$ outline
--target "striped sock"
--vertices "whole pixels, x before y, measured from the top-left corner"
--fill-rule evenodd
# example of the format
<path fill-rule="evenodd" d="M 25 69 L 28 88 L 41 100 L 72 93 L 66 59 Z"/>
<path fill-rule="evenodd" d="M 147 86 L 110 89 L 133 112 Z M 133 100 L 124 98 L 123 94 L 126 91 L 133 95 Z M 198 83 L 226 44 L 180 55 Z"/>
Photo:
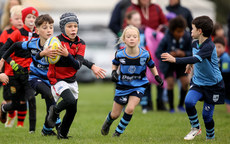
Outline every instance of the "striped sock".
<path fill-rule="evenodd" d="M 52 128 L 47 128 L 44 124 L 43 127 L 42 132 L 45 134 L 50 134 L 52 132 Z"/>
<path fill-rule="evenodd" d="M 111 112 L 108 113 L 110 114 L 108 114 L 106 119 L 109 124 L 112 124 L 115 119 L 112 119 L 111 116 Z"/>
<path fill-rule="evenodd" d="M 10 111 L 8 111 L 8 117 L 13 118 L 16 116 L 16 111 L 14 110 Z"/>
<path fill-rule="evenodd" d="M 192 116 L 189 116 L 190 123 L 193 128 L 195 128 L 199 129 L 200 126 L 197 114 L 196 114 Z"/>
<path fill-rule="evenodd" d="M 117 132 L 121 134 L 122 134 L 129 123 L 132 117 L 132 115 L 130 115 L 124 112 L 124 114 L 120 121 L 119 125 L 117 126 L 116 131 Z"/>
<path fill-rule="evenodd" d="M 27 113 L 27 107 L 26 103 L 24 104 L 20 104 L 17 115 L 18 117 L 18 121 L 17 126 L 22 126 L 23 128 L 25 118 Z"/>
<path fill-rule="evenodd" d="M 186 105 L 186 111 L 190 121 L 191 126 L 194 128 L 198 128 L 198 130 L 200 126 L 197 113 L 196 109 L 193 105 L 193 107 L 189 107 L 189 109 Z"/>
<path fill-rule="evenodd" d="M 214 139 L 215 137 L 214 125 L 214 121 L 213 120 L 209 122 L 205 122 L 206 132 L 206 139 Z"/>

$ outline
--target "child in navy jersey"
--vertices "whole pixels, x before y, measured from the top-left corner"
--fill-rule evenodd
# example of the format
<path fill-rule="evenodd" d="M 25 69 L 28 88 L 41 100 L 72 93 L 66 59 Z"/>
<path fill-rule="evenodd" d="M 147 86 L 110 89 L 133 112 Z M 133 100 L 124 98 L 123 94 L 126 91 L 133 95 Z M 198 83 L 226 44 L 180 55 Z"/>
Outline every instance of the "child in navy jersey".
<path fill-rule="evenodd" d="M 192 27 L 191 36 L 195 39 L 199 40 L 194 41 L 192 45 L 193 52 L 193 56 L 181 58 L 176 58 L 168 53 L 164 53 L 161 55 L 162 61 L 167 61 L 172 63 L 181 64 L 188 64 L 186 67 L 185 73 L 190 73 L 193 69 L 193 75 L 190 88 L 186 96 L 185 101 L 186 111 L 190 121 L 192 127 L 190 132 L 183 138 L 186 140 L 190 140 L 194 139 L 197 135 L 201 134 L 201 127 L 198 119 L 198 115 L 195 106 L 197 102 L 202 100 L 204 101 L 203 110 L 202 114 L 206 129 L 206 139 L 211 140 L 215 138 L 214 124 L 213 115 L 215 104 L 223 104 L 225 96 L 225 89 L 223 79 L 220 71 L 218 65 L 218 59 L 216 50 L 215 46 L 210 37 L 213 29 L 213 21 L 207 16 L 202 16 L 195 18 L 192 22 Z"/>

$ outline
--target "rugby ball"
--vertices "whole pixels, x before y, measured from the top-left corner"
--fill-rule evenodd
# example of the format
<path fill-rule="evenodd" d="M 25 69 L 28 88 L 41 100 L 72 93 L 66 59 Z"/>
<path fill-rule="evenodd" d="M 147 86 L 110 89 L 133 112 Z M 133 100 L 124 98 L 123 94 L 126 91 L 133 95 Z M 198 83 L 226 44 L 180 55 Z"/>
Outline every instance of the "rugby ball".
<path fill-rule="evenodd" d="M 61 44 L 61 43 L 57 37 L 51 37 L 48 39 L 47 40 L 44 45 L 44 49 L 49 48 L 47 47 L 51 45 L 52 47 L 49 49 L 58 49 L 58 48 Z M 54 64 L 58 62 L 61 57 L 62 56 L 59 55 L 55 56 L 55 58 L 45 57 L 46 61 L 50 64 Z"/>

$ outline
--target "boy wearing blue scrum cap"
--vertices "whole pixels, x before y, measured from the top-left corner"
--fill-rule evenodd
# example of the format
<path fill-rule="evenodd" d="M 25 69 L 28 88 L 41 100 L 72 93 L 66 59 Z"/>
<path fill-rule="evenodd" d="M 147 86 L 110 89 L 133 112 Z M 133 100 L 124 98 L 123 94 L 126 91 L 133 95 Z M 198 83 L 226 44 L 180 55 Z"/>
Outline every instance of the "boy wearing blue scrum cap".
<path fill-rule="evenodd" d="M 62 100 L 56 105 L 51 106 L 49 112 L 48 120 L 50 127 L 54 126 L 56 121 L 57 117 L 61 111 L 66 110 L 66 112 L 62 122 L 58 129 L 58 136 L 57 134 L 58 139 L 68 139 L 68 133 L 77 111 L 78 89 L 78 84 L 76 80 L 76 74 L 82 65 L 83 64 L 85 65 L 93 71 L 97 78 L 105 78 L 105 71 L 101 68 L 94 65 L 95 64 L 84 59 L 85 49 L 85 42 L 77 36 L 79 26 L 79 22 L 77 16 L 73 13 L 63 13 L 60 18 L 60 28 L 62 33 L 57 36 L 61 43 L 61 46 L 59 47 L 58 54 L 62 56 L 59 61 L 55 64 L 49 64 L 48 77 L 50 82 L 52 86 L 51 87 L 52 94 L 56 102 L 58 101 L 61 96 Z"/>

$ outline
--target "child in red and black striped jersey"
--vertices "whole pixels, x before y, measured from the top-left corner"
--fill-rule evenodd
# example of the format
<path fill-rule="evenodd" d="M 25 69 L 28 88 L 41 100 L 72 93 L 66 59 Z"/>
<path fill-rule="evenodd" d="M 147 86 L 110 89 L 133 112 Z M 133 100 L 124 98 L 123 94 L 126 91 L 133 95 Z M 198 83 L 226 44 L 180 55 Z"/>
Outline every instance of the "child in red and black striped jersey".
<path fill-rule="evenodd" d="M 50 126 L 54 126 L 58 115 L 61 111 L 66 110 L 66 112 L 62 122 L 58 129 L 58 139 L 68 139 L 67 135 L 74 118 L 77 111 L 78 89 L 78 85 L 76 79 L 76 73 L 80 68 L 83 63 L 85 65 L 93 71 L 97 78 L 105 78 L 105 71 L 99 67 L 96 66 L 92 63 L 84 59 L 85 49 L 85 42 L 77 36 L 79 24 L 77 16 L 73 13 L 64 13 L 60 19 L 60 23 L 61 33 L 58 37 L 61 42 L 61 45 L 57 53 L 62 56 L 60 60 L 55 64 L 49 64 L 48 77 L 51 84 L 51 90 L 56 103 L 61 96 L 63 100 L 56 105 L 51 106 L 50 109 L 48 119 Z"/>
<path fill-rule="evenodd" d="M 9 82 L 12 98 L 12 103 L 8 104 L 2 104 L 2 108 L 1 111 L 4 112 L 17 109 L 18 111 L 18 117 L 19 117 L 17 126 L 19 127 L 23 127 L 24 121 L 27 111 L 26 100 L 28 100 L 29 104 L 29 112 L 30 126 L 29 131 L 35 131 L 36 119 L 36 105 L 34 95 L 34 91 L 30 86 L 28 82 L 28 76 L 29 66 L 32 61 L 32 58 L 30 57 L 30 53 L 31 52 L 20 49 L 17 50 L 19 51 L 15 51 L 14 55 L 8 59 L 6 60 L 10 64 L 14 71 L 13 73 L 14 75 L 9 77 L 10 81 Z M 27 41 L 33 38 L 38 36 L 34 31 L 35 23 L 34 25 L 35 20 L 38 15 L 38 11 L 34 8 L 32 7 L 28 7 L 22 10 L 22 20 L 24 24 L 23 26 L 24 27 L 19 30 L 15 30 L 10 36 L 0 50 L 0 55 L 2 56 L 7 49 L 14 43 L 20 41 Z M 5 117 L 0 116 L 1 121 L 4 123 L 5 121 Z M 2 64 L 4 63 L 1 63 L 0 68 L 2 68 Z"/>
<path fill-rule="evenodd" d="M 13 7 L 12 7 L 10 11 L 10 21 L 12 25 L 12 27 L 10 29 L 6 30 L 4 30 L 0 37 L 0 48 L 2 47 L 7 40 L 9 36 L 10 36 L 12 32 L 23 27 L 22 16 L 21 12 L 22 10 L 22 6 L 18 5 Z M 11 102 L 10 88 L 6 83 L 3 83 L 3 98 L 7 103 Z M 7 122 L 5 123 L 5 127 L 12 127 L 14 123 L 16 112 L 14 111 L 9 111 L 8 114 Z M 4 73 L 8 76 L 13 76 L 13 71 L 11 67 L 8 63 L 5 62 L 4 65 Z M 13 56 L 13 55 L 14 54 L 10 55 Z"/>

